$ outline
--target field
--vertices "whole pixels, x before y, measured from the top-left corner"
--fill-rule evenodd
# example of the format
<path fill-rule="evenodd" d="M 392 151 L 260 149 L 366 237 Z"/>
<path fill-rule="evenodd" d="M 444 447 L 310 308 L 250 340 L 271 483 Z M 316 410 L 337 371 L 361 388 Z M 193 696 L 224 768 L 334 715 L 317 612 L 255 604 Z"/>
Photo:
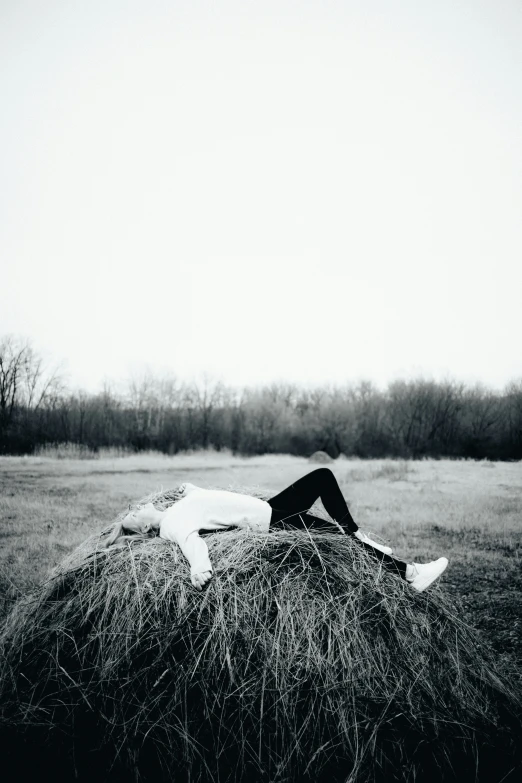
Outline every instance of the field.
<path fill-rule="evenodd" d="M 373 531 L 393 545 L 395 554 L 403 559 L 423 562 L 445 554 L 451 563 L 439 586 L 460 604 L 464 619 L 480 631 L 512 673 L 512 678 L 522 680 L 522 474 L 519 463 L 430 460 L 415 462 L 384 460 L 369 461 L 341 459 L 331 465 L 344 492 L 356 521 L 364 530 Z M 48 570 L 93 532 L 103 529 L 130 501 L 188 480 L 201 486 L 238 487 L 279 490 L 315 467 L 304 459 L 281 455 L 244 458 L 210 452 L 165 457 L 157 454 L 93 459 L 55 459 L 48 457 L 0 458 L 0 620 L 18 598 L 47 577 Z"/>

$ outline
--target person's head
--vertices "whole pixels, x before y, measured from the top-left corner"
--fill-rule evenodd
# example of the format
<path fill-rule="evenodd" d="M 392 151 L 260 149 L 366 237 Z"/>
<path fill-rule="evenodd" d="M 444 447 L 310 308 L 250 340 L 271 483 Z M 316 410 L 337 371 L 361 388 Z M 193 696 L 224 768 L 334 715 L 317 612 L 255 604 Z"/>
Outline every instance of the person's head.
<path fill-rule="evenodd" d="M 149 534 L 150 532 L 159 530 L 160 521 L 161 517 L 161 513 L 156 510 L 153 504 L 150 502 L 143 505 L 138 505 L 126 515 L 122 522 L 123 528 L 129 533 Z"/>
<path fill-rule="evenodd" d="M 143 505 L 138 505 L 127 514 L 121 521 L 116 524 L 114 529 L 105 543 L 106 548 L 124 538 L 134 537 L 144 539 L 158 534 L 162 513 L 156 510 L 153 504 L 150 502 Z"/>

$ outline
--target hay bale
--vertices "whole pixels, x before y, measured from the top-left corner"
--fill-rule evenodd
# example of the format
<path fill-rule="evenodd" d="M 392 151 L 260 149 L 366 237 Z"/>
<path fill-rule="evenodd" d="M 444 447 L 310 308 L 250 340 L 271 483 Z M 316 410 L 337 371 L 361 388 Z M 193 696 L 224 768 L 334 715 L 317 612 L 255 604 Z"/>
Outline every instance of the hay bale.
<path fill-rule="evenodd" d="M 1 633 L 0 696 L 3 771 L 9 763 L 15 780 L 29 779 L 147 781 L 294 781 L 346 781 L 481 780 L 493 783 L 519 763 L 516 700 L 472 630 L 460 621 L 458 612 L 438 588 L 419 596 L 400 580 L 379 570 L 352 538 L 322 533 L 275 531 L 265 535 L 233 530 L 206 536 L 215 569 L 215 578 L 203 595 L 190 586 L 188 565 L 176 547 L 160 539 L 124 544 L 114 550 L 100 550 L 98 536 L 89 539 L 35 592 L 16 606 Z M 156 496 L 159 505 L 168 505 L 173 496 Z"/>
<path fill-rule="evenodd" d="M 312 463 L 321 464 L 328 464 L 334 462 L 333 458 L 332 458 L 324 451 L 319 450 L 315 452 L 309 457 L 308 461 Z"/>

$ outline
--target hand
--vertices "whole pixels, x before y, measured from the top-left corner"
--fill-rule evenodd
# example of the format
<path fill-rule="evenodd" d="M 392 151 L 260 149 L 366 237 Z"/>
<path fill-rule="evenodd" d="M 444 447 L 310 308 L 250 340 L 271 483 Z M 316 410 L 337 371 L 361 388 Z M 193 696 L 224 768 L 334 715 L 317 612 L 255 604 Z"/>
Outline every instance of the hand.
<path fill-rule="evenodd" d="M 209 582 L 212 577 L 212 571 L 205 571 L 191 575 L 191 580 L 192 584 L 198 591 L 202 591 L 203 587 Z"/>

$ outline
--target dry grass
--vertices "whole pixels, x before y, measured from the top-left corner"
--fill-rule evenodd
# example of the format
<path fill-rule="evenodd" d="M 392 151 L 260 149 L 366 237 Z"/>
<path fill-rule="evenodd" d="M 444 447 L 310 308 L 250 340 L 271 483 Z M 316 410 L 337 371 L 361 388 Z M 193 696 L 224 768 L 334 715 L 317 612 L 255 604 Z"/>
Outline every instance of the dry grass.
<path fill-rule="evenodd" d="M 304 458 L 275 455 L 243 459 L 224 453 L 209 452 L 168 457 L 160 454 L 136 455 L 120 458 L 106 456 L 95 460 L 57 459 L 45 457 L 0 458 L 0 618 L 15 600 L 41 582 L 51 567 L 56 566 L 64 556 L 119 512 L 131 500 L 151 492 L 174 486 L 186 480 L 205 485 L 212 483 L 228 486 L 247 485 L 276 492 L 313 468 Z M 407 463 L 399 460 L 374 460 L 340 459 L 330 466 L 339 480 L 355 518 L 363 528 L 381 535 L 403 559 L 430 559 L 445 554 L 454 562 L 458 559 L 464 562 L 468 551 L 478 553 L 483 543 L 488 557 L 503 558 L 507 550 L 520 562 L 522 538 L 522 474 L 519 464 L 442 460 Z"/>
<path fill-rule="evenodd" d="M 516 744 L 521 727 L 516 688 L 499 672 L 493 658 L 439 587 L 418 596 L 403 581 L 379 570 L 351 538 L 341 536 L 277 531 L 264 536 L 233 530 L 206 537 L 217 573 L 202 596 L 190 586 L 187 564 L 176 547 L 159 539 L 103 550 L 95 534 L 58 567 L 46 583 L 18 604 L 4 628 L 2 666 L 0 671 L 4 760 L 16 759 L 15 779 L 52 774 L 54 779 L 172 781 L 286 781 L 354 781 L 477 780 L 493 783 L 514 775 L 521 760 Z M 173 495 L 159 493 L 153 497 L 158 507 L 169 505 Z"/>
<path fill-rule="evenodd" d="M 37 446 L 34 453 L 37 458 L 56 459 L 62 460 L 65 459 L 101 459 L 126 457 L 134 454 L 133 450 L 127 447 L 103 447 L 95 451 L 86 445 L 68 442 L 62 443 L 45 444 Z"/>

